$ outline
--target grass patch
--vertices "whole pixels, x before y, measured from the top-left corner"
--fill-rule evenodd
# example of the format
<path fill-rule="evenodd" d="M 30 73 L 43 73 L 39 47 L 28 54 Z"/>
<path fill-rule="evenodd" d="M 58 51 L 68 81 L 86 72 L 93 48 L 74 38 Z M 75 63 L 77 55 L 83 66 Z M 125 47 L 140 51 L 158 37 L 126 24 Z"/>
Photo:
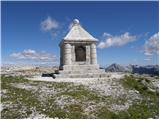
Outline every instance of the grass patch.
<path fill-rule="evenodd" d="M 84 108 L 89 106 L 88 102 L 92 102 L 95 104 L 104 103 L 101 105 L 96 107 L 96 108 L 93 112 L 95 118 L 107 119 L 122 118 L 133 118 L 131 119 L 140 118 L 155 118 L 155 116 L 158 116 L 159 112 L 158 103 L 159 105 L 158 98 L 159 94 L 155 92 L 151 91 L 145 86 L 140 82 L 144 79 L 147 83 L 151 82 L 144 78 L 140 78 L 132 76 L 125 76 L 125 78 L 122 82 L 123 85 L 129 89 L 133 89 L 138 90 L 141 95 L 143 96 L 143 100 L 133 104 L 128 110 L 124 111 L 117 112 L 115 113 L 107 109 L 107 105 L 114 104 L 122 104 L 126 102 L 126 98 L 121 96 L 121 98 L 115 99 L 111 96 L 103 96 L 94 91 L 89 90 L 87 87 L 80 85 L 75 85 L 72 83 L 63 83 L 35 81 L 30 81 L 21 76 L 17 77 L 7 76 L 1 75 L 1 85 L 2 90 L 6 90 L 6 92 L 2 95 L 1 100 L 2 104 L 11 103 L 9 107 L 4 108 L 1 113 L 1 118 L 6 119 L 18 119 L 27 118 L 35 109 L 38 113 L 43 114 L 51 118 L 56 118 L 54 117 L 63 118 L 78 119 L 87 118 L 91 118 L 84 113 Z M 61 106 L 57 105 L 55 101 L 57 97 L 61 97 L 63 95 L 68 96 L 78 101 L 79 102 L 64 105 L 64 107 L 62 110 Z M 44 85 L 48 89 L 53 89 L 58 91 L 57 93 L 46 97 L 45 101 L 41 102 L 43 101 L 37 97 L 43 94 L 40 92 L 46 92 L 40 90 Z M 14 87 L 12 83 L 17 84 L 21 83 L 33 86 L 39 88 L 36 90 L 28 90 Z"/>
<path fill-rule="evenodd" d="M 72 104 L 70 105 L 65 107 L 64 109 L 67 109 L 67 118 L 76 119 L 81 119 L 85 117 L 83 114 L 84 113 L 82 107 L 82 105 L 76 104 Z"/>
<path fill-rule="evenodd" d="M 51 118 L 56 118 L 54 117 L 63 118 L 85 118 L 83 114 L 82 105 L 80 104 L 76 104 L 66 105 L 64 109 L 59 108 L 62 107 L 57 105 L 54 102 L 56 98 L 57 97 L 61 95 L 66 95 L 71 96 L 74 98 L 81 100 L 82 96 L 83 96 L 90 100 L 96 98 L 96 95 L 93 95 L 90 90 L 85 90 L 84 87 L 80 86 L 74 86 L 73 83 L 64 83 L 48 82 L 30 81 L 21 76 L 20 77 L 6 76 L 2 75 L 1 79 L 2 85 L 2 90 L 6 90 L 7 92 L 3 95 L 2 96 L 2 103 L 11 102 L 11 106 L 16 106 L 14 107 L 4 108 L 1 113 L 1 118 L 5 119 L 14 118 L 27 118 L 33 112 L 33 108 L 39 113 L 45 114 L 47 116 Z M 57 95 L 53 94 L 53 95 L 47 97 L 46 101 L 42 102 L 41 101 L 37 96 L 41 94 L 39 91 L 41 88 L 41 86 L 46 86 L 49 88 L 53 88 L 61 91 Z M 14 83 L 15 84 L 23 83 L 24 85 L 27 84 L 33 86 L 38 87 L 37 91 L 23 89 L 21 88 L 17 88 L 12 85 L 10 85 Z M 26 107 L 24 114 L 23 112 L 22 112 L 24 107 Z M 73 92 L 76 91 L 75 93 Z"/>
<path fill-rule="evenodd" d="M 159 116 L 159 93 L 155 92 L 149 90 L 148 87 L 141 83 L 143 82 L 140 81 L 144 80 L 148 83 L 150 83 L 150 81 L 148 79 L 139 77 L 135 77 L 132 75 L 130 76 L 125 76 L 124 80 L 122 82 L 123 85 L 128 88 L 137 90 L 142 95 L 143 99 L 143 100 L 138 103 L 134 103 L 132 106 L 131 105 L 127 111 L 120 112 L 119 114 L 119 118 L 143 118 L 141 119 L 150 118 L 156 118 L 154 117 Z"/>
<path fill-rule="evenodd" d="M 88 90 L 88 89 L 81 85 L 77 86 L 72 86 L 72 89 L 66 91 L 61 93 L 61 95 L 67 95 L 73 97 L 74 99 L 78 99 L 84 101 L 84 100 L 87 101 L 93 100 L 94 101 L 100 101 L 101 97 L 98 96 L 96 92 Z"/>
<path fill-rule="evenodd" d="M 107 108 L 103 107 L 98 111 L 97 116 L 99 119 L 112 119 L 117 118 L 117 115 L 113 112 L 109 111 Z"/>
<path fill-rule="evenodd" d="M 117 116 L 118 116 L 119 119 L 142 119 L 153 118 L 157 117 L 159 113 L 158 112 L 158 106 L 154 105 L 152 105 L 146 101 L 144 100 L 140 103 L 136 103 L 129 107 L 130 108 L 126 111 L 123 111 L 119 112 Z"/>
<path fill-rule="evenodd" d="M 144 80 L 149 83 L 150 81 L 149 80 L 145 78 L 146 79 L 139 77 L 135 77 L 132 75 L 128 76 L 125 76 L 125 77 L 122 81 L 123 86 L 129 88 L 130 89 L 134 89 L 140 92 L 141 95 L 142 93 L 142 95 L 147 97 L 149 94 L 149 96 L 153 96 L 157 95 L 157 93 L 150 91 L 147 86 L 145 86 L 142 82 L 142 80 Z"/>
<path fill-rule="evenodd" d="M 1 114 L 1 118 L 5 119 L 16 118 L 25 118 L 32 113 L 31 108 L 34 106 L 40 107 L 38 106 L 40 102 L 36 99 L 35 95 L 32 91 L 28 91 L 24 89 L 22 89 L 16 88 L 10 85 L 10 83 L 15 83 L 28 82 L 28 80 L 27 80 L 22 77 L 17 77 L 7 76 L 9 77 L 2 76 L 1 81 L 2 90 L 5 89 L 7 90 L 7 93 L 4 95 L 8 97 L 3 97 L 3 94 L 2 97 L 1 102 L 3 103 L 7 102 L 11 102 L 10 107 L 12 108 L 6 108 L 2 110 Z M 28 108 L 26 109 L 26 113 L 21 112 L 21 111 L 23 108 L 24 107 Z"/>

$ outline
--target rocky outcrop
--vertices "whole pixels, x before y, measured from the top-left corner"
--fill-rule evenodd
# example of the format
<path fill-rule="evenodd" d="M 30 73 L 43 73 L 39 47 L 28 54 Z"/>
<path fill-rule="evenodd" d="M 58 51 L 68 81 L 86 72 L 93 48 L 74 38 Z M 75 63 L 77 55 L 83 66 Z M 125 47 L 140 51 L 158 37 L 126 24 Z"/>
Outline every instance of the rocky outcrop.
<path fill-rule="evenodd" d="M 126 72 L 126 71 L 125 67 L 121 66 L 122 65 L 116 64 L 115 63 L 111 65 L 104 70 L 107 72 Z"/>

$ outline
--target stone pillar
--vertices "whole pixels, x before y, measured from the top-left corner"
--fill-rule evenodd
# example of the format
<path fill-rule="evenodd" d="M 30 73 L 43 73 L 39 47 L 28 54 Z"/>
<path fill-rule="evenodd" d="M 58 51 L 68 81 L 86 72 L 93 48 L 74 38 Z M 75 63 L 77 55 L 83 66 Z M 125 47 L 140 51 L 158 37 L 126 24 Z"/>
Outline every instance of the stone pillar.
<path fill-rule="evenodd" d="M 95 43 L 92 43 L 91 46 L 91 64 L 92 64 L 96 65 L 97 63 L 97 58 L 96 51 L 96 47 Z"/>
<path fill-rule="evenodd" d="M 70 65 L 71 63 L 71 56 L 72 58 L 71 53 L 71 45 L 69 44 L 65 44 L 64 47 L 64 65 Z"/>
<path fill-rule="evenodd" d="M 72 49 L 72 63 L 75 63 L 75 46 L 73 44 Z"/>
<path fill-rule="evenodd" d="M 63 53 L 62 48 L 61 46 L 60 53 L 60 66 L 63 66 Z"/>
<path fill-rule="evenodd" d="M 86 47 L 86 63 L 88 64 L 92 63 L 90 61 L 90 46 L 88 44 Z"/>

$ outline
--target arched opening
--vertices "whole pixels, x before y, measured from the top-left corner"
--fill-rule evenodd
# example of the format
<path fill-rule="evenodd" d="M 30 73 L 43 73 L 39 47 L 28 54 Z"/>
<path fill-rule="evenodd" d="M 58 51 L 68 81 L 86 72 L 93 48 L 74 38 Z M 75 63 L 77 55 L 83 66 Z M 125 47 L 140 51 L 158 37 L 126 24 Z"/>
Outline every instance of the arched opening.
<path fill-rule="evenodd" d="M 81 46 L 77 46 L 76 48 L 75 46 L 75 51 L 76 61 L 86 61 L 86 47 Z"/>

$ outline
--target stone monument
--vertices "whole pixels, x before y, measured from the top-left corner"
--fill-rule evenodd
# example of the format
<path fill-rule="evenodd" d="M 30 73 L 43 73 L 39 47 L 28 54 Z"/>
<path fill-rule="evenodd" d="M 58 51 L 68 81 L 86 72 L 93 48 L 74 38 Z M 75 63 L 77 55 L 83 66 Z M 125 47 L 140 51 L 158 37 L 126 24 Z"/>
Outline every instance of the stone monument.
<path fill-rule="evenodd" d="M 97 64 L 97 60 L 96 43 L 98 40 L 91 35 L 81 26 L 79 21 L 78 19 L 74 19 L 71 27 L 69 32 L 68 33 L 62 40 L 59 45 L 60 47 L 60 66 L 58 71 L 54 75 L 55 78 L 85 78 L 102 77 L 106 75 L 104 70 L 100 69 L 99 70 L 99 65 Z"/>

